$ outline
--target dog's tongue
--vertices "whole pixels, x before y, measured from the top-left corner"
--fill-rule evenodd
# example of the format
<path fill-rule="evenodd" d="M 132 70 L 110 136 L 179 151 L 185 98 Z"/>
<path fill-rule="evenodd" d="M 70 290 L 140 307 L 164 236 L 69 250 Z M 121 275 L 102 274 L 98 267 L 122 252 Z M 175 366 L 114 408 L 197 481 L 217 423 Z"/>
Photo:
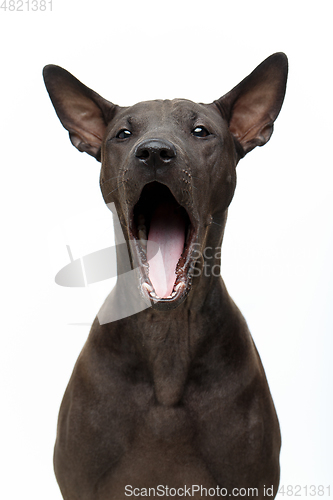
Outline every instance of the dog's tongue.
<path fill-rule="evenodd" d="M 147 259 L 149 263 L 149 277 L 157 295 L 162 298 L 169 296 L 172 292 L 176 277 L 176 267 L 183 251 L 185 240 L 185 223 L 184 219 L 177 209 L 176 205 L 171 203 L 166 203 L 157 207 L 151 219 L 147 245 Z M 156 244 L 159 247 L 156 253 Z"/>

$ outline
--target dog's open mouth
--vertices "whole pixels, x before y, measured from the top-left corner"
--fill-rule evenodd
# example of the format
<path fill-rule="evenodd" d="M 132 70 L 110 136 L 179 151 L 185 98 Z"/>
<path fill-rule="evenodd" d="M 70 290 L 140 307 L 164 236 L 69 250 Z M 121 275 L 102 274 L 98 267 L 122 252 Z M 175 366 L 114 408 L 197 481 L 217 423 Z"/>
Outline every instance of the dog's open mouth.
<path fill-rule="evenodd" d="M 185 208 L 178 203 L 168 187 L 157 182 L 153 182 L 146 185 L 143 189 L 140 197 L 133 210 L 130 227 L 131 237 L 139 262 L 142 292 L 154 302 L 173 302 L 186 296 L 191 285 L 190 258 L 192 246 L 195 238 L 195 229 Z"/>

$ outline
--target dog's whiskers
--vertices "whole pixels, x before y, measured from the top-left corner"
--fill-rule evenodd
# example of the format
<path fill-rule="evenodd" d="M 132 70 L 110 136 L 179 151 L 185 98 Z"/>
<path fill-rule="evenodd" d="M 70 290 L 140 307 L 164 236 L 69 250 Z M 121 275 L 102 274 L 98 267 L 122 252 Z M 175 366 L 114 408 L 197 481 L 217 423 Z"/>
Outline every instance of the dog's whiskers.
<path fill-rule="evenodd" d="M 124 181 L 122 181 L 118 186 L 106 195 L 104 197 L 105 199 L 114 192 L 121 187 L 122 184 L 124 184 Z"/>
<path fill-rule="evenodd" d="M 215 222 L 214 220 L 211 220 L 211 224 L 212 223 L 219 226 L 223 228 L 223 225 L 220 224 Z"/>
<path fill-rule="evenodd" d="M 101 187 L 108 182 L 115 179 L 119 179 L 120 176 L 119 175 L 114 177 L 113 177 L 106 180 L 100 183 L 100 185 Z"/>

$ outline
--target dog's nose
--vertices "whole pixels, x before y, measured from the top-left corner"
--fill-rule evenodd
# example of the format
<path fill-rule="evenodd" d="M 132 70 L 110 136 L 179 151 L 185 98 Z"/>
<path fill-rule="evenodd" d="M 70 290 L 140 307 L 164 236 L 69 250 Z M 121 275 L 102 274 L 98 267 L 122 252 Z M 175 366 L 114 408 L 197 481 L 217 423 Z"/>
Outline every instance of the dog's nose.
<path fill-rule="evenodd" d="M 149 166 L 153 166 L 164 165 L 168 164 L 173 159 L 176 157 L 176 149 L 174 145 L 170 142 L 166 140 L 158 139 L 147 139 L 138 144 L 135 150 L 135 156 L 144 163 Z"/>

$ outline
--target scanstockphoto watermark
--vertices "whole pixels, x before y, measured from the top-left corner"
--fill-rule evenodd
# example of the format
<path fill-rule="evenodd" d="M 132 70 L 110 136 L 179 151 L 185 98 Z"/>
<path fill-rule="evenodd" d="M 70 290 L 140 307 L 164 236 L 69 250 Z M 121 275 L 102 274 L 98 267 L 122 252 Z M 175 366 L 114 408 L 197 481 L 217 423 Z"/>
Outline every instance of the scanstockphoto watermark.
<path fill-rule="evenodd" d="M 175 488 L 164 485 L 160 485 L 155 488 L 138 488 L 128 484 L 125 488 L 125 495 L 128 497 L 180 497 L 204 497 L 214 497 L 255 498 L 259 496 L 260 490 L 257 488 L 233 488 L 229 490 L 218 486 L 215 488 L 208 488 L 198 485 L 186 486 Z M 273 498 L 277 492 L 279 497 L 297 497 L 301 498 L 310 497 L 331 497 L 331 485 L 311 485 L 281 485 L 278 490 L 274 492 L 274 487 L 264 485 L 262 491 L 263 496 L 269 498 Z"/>
<path fill-rule="evenodd" d="M 55 277 L 56 284 L 68 288 L 88 288 L 93 294 L 97 286 L 105 286 L 101 283 L 116 278 L 120 289 L 127 291 L 132 300 L 119 302 L 118 307 L 108 308 L 99 311 L 98 316 L 100 324 L 106 324 L 132 315 L 151 307 L 151 301 L 141 293 L 132 294 L 132 290 L 138 290 L 139 276 L 139 263 L 131 260 L 129 252 L 131 247 L 138 241 L 125 241 L 121 228 L 119 218 L 114 203 L 106 204 L 112 214 L 113 227 L 118 236 L 115 242 L 110 246 L 103 246 L 97 243 L 92 252 L 87 252 L 74 245 L 74 253 L 70 244 L 66 244 L 69 262 L 57 271 Z M 203 248 L 197 243 L 192 246 L 192 258 L 189 272 L 193 277 L 206 276 L 220 277 L 220 270 L 221 248 L 207 247 Z M 146 265 L 150 266 L 156 260 L 160 266 L 160 275 L 166 272 L 164 259 L 159 244 L 149 239 L 150 255 Z M 104 234 L 110 234 L 110 218 L 103 218 L 97 223 L 98 218 L 94 220 L 101 234 L 100 241 L 104 241 Z M 84 228 L 83 233 L 87 232 L 87 221 L 91 219 L 91 214 L 82 214 L 71 228 Z M 147 248 L 147 237 L 142 242 L 142 235 L 139 241 L 143 248 Z M 121 256 L 122 263 L 121 270 L 117 267 L 117 257 Z M 94 238 L 89 239 L 97 242 L 96 234 Z"/>
<path fill-rule="evenodd" d="M 148 488 L 136 488 L 131 485 L 125 485 L 125 495 L 128 497 L 136 497 L 140 496 L 153 497 L 198 497 L 200 494 L 200 498 L 205 497 L 232 497 L 239 498 L 237 497 L 255 498 L 259 496 L 259 488 L 233 488 L 230 490 L 218 486 L 209 488 L 204 487 L 201 485 L 197 485 L 185 486 L 176 488 L 165 485 L 159 485 L 155 488 L 152 487 Z M 268 487 L 264 486 L 263 489 L 263 496 L 272 497 L 274 496 L 273 486 Z"/>

